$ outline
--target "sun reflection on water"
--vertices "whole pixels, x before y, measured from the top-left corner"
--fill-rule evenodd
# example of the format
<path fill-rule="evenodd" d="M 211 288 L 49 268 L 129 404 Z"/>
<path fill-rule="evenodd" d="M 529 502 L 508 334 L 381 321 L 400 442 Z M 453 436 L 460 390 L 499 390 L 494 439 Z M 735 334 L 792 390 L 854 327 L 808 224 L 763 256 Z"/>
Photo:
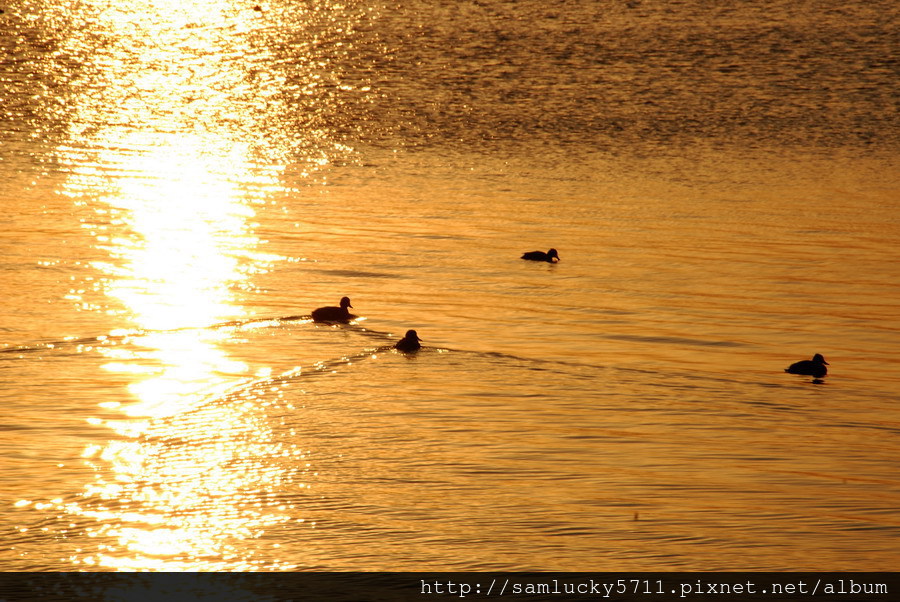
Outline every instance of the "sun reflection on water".
<path fill-rule="evenodd" d="M 222 397 L 228 389 L 252 380 L 246 364 L 230 357 L 223 345 L 230 332 L 205 326 L 243 316 L 235 297 L 244 282 L 270 258 L 256 251 L 259 242 L 252 230 L 253 208 L 234 184 L 234 175 L 247 168 L 238 149 L 208 137 L 204 141 L 173 135 L 170 146 L 156 145 L 139 154 L 108 154 L 97 161 L 129 175 L 116 178 L 117 189 L 96 197 L 92 202 L 116 217 L 115 233 L 96 229 L 97 245 L 107 251 L 109 259 L 93 263 L 94 270 L 106 274 L 102 284 L 108 308 L 127 318 L 137 331 L 129 348 L 111 347 L 106 370 L 134 378 L 128 388 L 133 400 L 120 406 L 124 419 L 104 421 L 118 438 L 102 446 L 90 446 L 84 457 L 98 467 L 97 480 L 86 488 L 81 501 L 68 505 L 69 513 L 97 522 L 85 531 L 101 545 L 72 559 L 77 565 L 124 570 L 250 570 L 259 566 L 237 543 L 289 518 L 283 509 L 274 508 L 264 492 L 278 490 L 288 471 L 280 464 L 258 459 L 303 454 L 274 440 L 252 392 L 239 399 Z M 90 177 L 80 173 L 69 182 L 74 191 L 90 189 Z"/>
<path fill-rule="evenodd" d="M 278 440 L 268 425 L 263 399 L 246 385 L 256 378 L 245 363 L 231 357 L 225 345 L 231 332 L 211 325 L 246 318 L 239 296 L 252 286 L 252 277 L 277 259 L 261 251 L 253 219 L 268 190 L 277 188 L 277 167 L 262 168 L 244 134 L 255 110 L 244 102 L 248 77 L 238 62 L 226 59 L 240 49 L 222 47 L 223 27 L 232 33 L 244 23 L 227 15 L 234 7 L 222 2 L 133 2 L 100 11 L 111 42 L 109 53 L 89 66 L 100 84 L 73 101 L 81 112 L 73 123 L 70 141 L 58 149 L 62 162 L 72 167 L 64 192 L 92 216 L 82 221 L 95 240 L 91 285 L 72 289 L 71 297 L 86 309 L 116 316 L 130 333 L 128 344 L 97 349 L 109 358 L 103 369 L 129 379 L 128 399 L 101 401 L 107 417 L 95 420 L 113 431 L 110 442 L 88 446 L 82 457 L 96 467 L 96 479 L 66 511 L 85 523 L 84 532 L 97 545 L 83 548 L 70 559 L 77 566 L 124 570 L 255 570 L 263 564 L 241 541 L 262 536 L 269 527 L 291 520 L 291 503 L 277 502 L 269 492 L 284 490 L 286 481 L 302 491 L 304 452 L 296 445 Z M 290 568 L 268 558 L 266 567 Z M 272 404 L 271 386 L 264 397 Z"/>
<path fill-rule="evenodd" d="M 108 307 L 129 320 L 137 332 L 129 349 L 111 347 L 105 369 L 134 378 L 128 389 L 134 400 L 121 406 L 123 419 L 104 422 L 118 437 L 105 445 L 87 448 L 84 458 L 98 466 L 97 480 L 86 488 L 82 500 L 69 506 L 69 513 L 97 522 L 85 532 L 103 544 L 72 559 L 77 565 L 130 570 L 249 570 L 257 566 L 237 543 L 258 536 L 268 527 L 289 519 L 283 510 L 271 508 L 264 492 L 278 490 L 285 475 L 282 465 L 256 460 L 302 453 L 275 443 L 251 392 L 240 401 L 221 396 L 230 388 L 253 379 L 246 364 L 231 358 L 221 344 L 229 338 L 227 330 L 203 327 L 243 315 L 234 295 L 254 271 L 263 270 L 267 257 L 255 251 L 259 243 L 252 231 L 253 208 L 234 184 L 233 175 L 245 169 L 240 152 L 228 144 L 216 155 L 215 140 L 172 135 L 171 146 L 155 145 L 142 153 L 121 155 L 111 152 L 97 161 L 128 175 L 116 178 L 117 189 L 97 197 L 91 201 L 116 217 L 115 229 L 96 230 L 97 244 L 108 252 L 108 260 L 94 262 L 93 269 L 106 274 L 102 284 Z M 69 182 L 74 190 L 89 189 L 90 177 L 80 173 Z"/>

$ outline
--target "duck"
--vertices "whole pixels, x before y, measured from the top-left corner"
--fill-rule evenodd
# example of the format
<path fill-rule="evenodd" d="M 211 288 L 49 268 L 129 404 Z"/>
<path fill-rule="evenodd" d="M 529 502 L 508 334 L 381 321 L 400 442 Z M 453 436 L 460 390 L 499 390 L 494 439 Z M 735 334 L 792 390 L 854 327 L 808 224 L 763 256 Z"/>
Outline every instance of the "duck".
<path fill-rule="evenodd" d="M 811 360 L 803 360 L 795 363 L 784 370 L 788 373 L 812 376 L 816 378 L 824 377 L 827 373 L 826 365 L 829 365 L 821 354 L 816 353 Z"/>
<path fill-rule="evenodd" d="M 352 308 L 351 302 L 349 298 L 345 296 L 340 299 L 339 307 L 331 306 L 318 308 L 312 311 L 311 316 L 314 322 L 341 322 L 345 323 L 357 317 L 350 313 L 346 308 Z"/>
<path fill-rule="evenodd" d="M 551 248 L 548 252 L 537 251 L 527 252 L 522 255 L 521 258 L 526 260 L 539 261 L 554 263 L 554 257 L 557 263 L 560 259 L 556 248 Z"/>
<path fill-rule="evenodd" d="M 415 330 L 408 330 L 403 338 L 394 345 L 394 348 L 402 352 L 414 352 L 420 349 L 420 340 Z"/>

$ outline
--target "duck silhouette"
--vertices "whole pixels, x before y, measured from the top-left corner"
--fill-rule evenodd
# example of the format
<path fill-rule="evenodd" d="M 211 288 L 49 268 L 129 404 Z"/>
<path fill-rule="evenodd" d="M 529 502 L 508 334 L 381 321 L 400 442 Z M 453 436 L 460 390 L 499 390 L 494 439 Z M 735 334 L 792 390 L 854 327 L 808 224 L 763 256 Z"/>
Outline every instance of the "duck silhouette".
<path fill-rule="evenodd" d="M 811 360 L 803 360 L 795 363 L 786 368 L 785 372 L 793 374 L 807 375 L 816 378 L 824 377 L 827 373 L 826 365 L 829 365 L 821 354 L 816 353 Z"/>
<path fill-rule="evenodd" d="M 415 330 L 408 330 L 403 338 L 394 345 L 394 348 L 402 352 L 413 352 L 419 350 L 421 346 L 420 344 L 420 340 Z"/>
<path fill-rule="evenodd" d="M 554 263 L 554 257 L 557 262 L 560 260 L 557 250 L 554 248 L 550 248 L 548 252 L 537 251 L 527 252 L 522 255 L 521 258 L 526 260 L 539 261 Z"/>
<path fill-rule="evenodd" d="M 353 308 L 349 298 L 345 296 L 341 298 L 339 307 L 334 306 L 330 306 L 318 308 L 312 311 L 311 316 L 315 322 L 340 322 L 345 323 L 357 317 L 349 312 L 347 308 Z"/>

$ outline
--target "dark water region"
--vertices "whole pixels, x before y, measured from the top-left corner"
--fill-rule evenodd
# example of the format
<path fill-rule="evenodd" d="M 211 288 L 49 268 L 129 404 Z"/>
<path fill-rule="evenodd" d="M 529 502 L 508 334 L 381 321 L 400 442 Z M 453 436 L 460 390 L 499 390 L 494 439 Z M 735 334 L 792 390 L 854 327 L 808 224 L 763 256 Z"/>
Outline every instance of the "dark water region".
<path fill-rule="evenodd" d="M 388 52 L 360 53 L 374 64 L 380 88 L 392 91 L 386 106 L 397 110 L 397 118 L 375 113 L 375 123 L 397 123 L 401 140 L 421 146 L 455 140 L 464 146 L 492 141 L 542 140 L 546 143 L 593 147 L 615 153 L 622 143 L 684 146 L 714 142 L 755 148 L 786 144 L 832 148 L 873 143 L 897 146 L 896 87 L 888 82 L 898 74 L 898 63 L 890 48 L 898 44 L 897 10 L 887 5 L 862 5 L 831 2 L 764 2 L 750 6 L 714 5 L 703 2 L 569 2 L 542 5 L 516 2 L 423 4 L 402 3 L 387 10 L 373 29 L 389 24 L 383 43 Z"/>
<path fill-rule="evenodd" d="M 158 117 L 205 113 L 198 126 L 221 130 L 223 124 L 253 141 L 258 136 L 301 155 L 320 145 L 373 143 L 389 148 L 491 148 L 508 144 L 574 145 L 579 152 L 592 149 L 619 154 L 633 146 L 733 144 L 754 148 L 782 145 L 831 149 L 870 146 L 896 148 L 898 13 L 891 2 L 769 1 L 746 6 L 687 3 L 566 1 L 549 5 L 527 2 L 386 2 L 306 3 L 300 7 L 271 3 L 261 15 L 238 3 L 200 18 L 188 9 L 149 10 L 141 22 L 125 9 L 84 2 L 72 11 L 45 1 L 30 0 L 4 16 L 7 67 L 5 111 L 18 135 L 67 136 L 72 121 L 84 121 L 85 98 L 96 102 L 91 112 L 141 109 L 141 88 L 155 85 L 145 77 L 184 69 L 194 86 L 184 91 L 183 107 L 155 108 Z M 106 69 L 95 50 L 120 45 L 118 35 L 134 44 L 120 49 L 143 70 Z M 236 74 L 236 79 L 219 79 L 198 60 L 211 57 Z M 164 62 L 172 49 L 194 54 L 185 65 Z M 240 112 L 240 120 L 210 98 L 225 96 Z M 128 90 L 117 107 L 102 104 L 117 89 Z M 211 52 L 194 41 L 205 37 L 220 45 Z M 142 37 L 141 28 L 159 27 L 155 36 Z M 121 30 L 105 30 L 107 22 L 122 24 Z"/>
<path fill-rule="evenodd" d="M 893 570 L 897 565 L 900 429 L 900 300 L 897 86 L 898 9 L 894 3 L 782 2 L 724 5 L 701 2 L 266 2 L 194 0 L 175 3 L 21 0 L 0 13 L 0 279 L 4 292 L 0 326 L 0 568 L 25 571 L 492 570 Z M 362 320 L 349 325 L 313 324 L 309 312 L 347 296 Z M 830 372 L 818 382 L 782 370 L 817 353 L 825 354 Z M 405 355 L 389 348 L 411 327 L 424 339 L 421 351 Z M 523 251 L 559 249 L 560 263 L 522 262 Z"/>

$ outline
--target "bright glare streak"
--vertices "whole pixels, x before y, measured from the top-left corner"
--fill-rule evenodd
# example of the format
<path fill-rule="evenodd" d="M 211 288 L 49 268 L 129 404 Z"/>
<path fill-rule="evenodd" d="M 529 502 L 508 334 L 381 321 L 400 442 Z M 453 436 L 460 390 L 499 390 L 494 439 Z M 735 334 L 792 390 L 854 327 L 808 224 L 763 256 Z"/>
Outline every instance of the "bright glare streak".
<path fill-rule="evenodd" d="M 74 288 L 69 297 L 86 309 L 120 316 L 130 331 L 131 354 L 108 349 L 107 373 L 130 380 L 131 401 L 105 400 L 104 409 L 123 413 L 121 420 L 93 420 L 116 434 L 111 441 L 86 447 L 83 457 L 98 464 L 97 480 L 87 486 L 82 501 L 66 505 L 67 512 L 98 521 L 88 531 L 99 547 L 71 559 L 76 564 L 131 570 L 229 570 L 254 568 L 236 542 L 260 535 L 270 526 L 289 519 L 260 493 L 278 489 L 281 467 L 261 464 L 254 459 L 283 457 L 251 397 L 243 403 L 221 403 L 223 392 L 254 377 L 246 364 L 231 357 L 223 344 L 230 333 L 210 325 L 244 317 L 239 298 L 249 279 L 273 259 L 259 252 L 248 182 L 258 191 L 276 185 L 276 172 L 262 173 L 253 160 L 244 125 L 253 121 L 246 113 L 247 74 L 233 47 L 224 48 L 255 11 L 236 18 L 231 3 L 209 0 L 129 0 L 94 7 L 110 40 L 109 52 L 90 66 L 97 82 L 70 101 L 77 114 L 70 144 L 59 148 L 61 159 L 73 166 L 65 191 L 78 205 L 94 211 L 83 225 L 93 236 L 97 253 L 89 264 L 105 277 L 91 283 L 104 297 L 93 305 L 83 301 L 88 287 Z"/>

